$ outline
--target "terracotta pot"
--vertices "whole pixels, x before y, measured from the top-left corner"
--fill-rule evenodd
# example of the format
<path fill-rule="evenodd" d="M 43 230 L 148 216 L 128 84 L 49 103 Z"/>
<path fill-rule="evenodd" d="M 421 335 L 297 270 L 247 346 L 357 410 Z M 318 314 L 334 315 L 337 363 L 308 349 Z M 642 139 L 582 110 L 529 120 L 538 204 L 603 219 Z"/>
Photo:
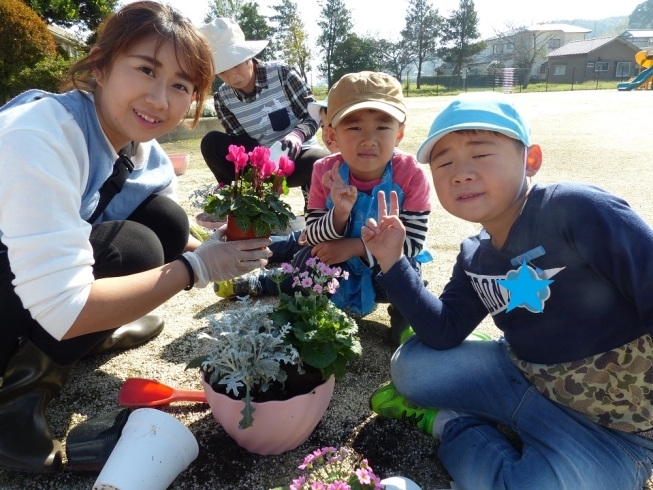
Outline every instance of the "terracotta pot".
<path fill-rule="evenodd" d="M 254 229 L 251 224 L 250 227 L 247 231 L 243 231 L 236 223 L 236 218 L 232 215 L 227 215 L 227 227 L 225 233 L 226 241 L 231 241 L 244 240 L 248 239 L 257 238 Z M 267 237 L 271 236 L 268 234 L 258 238 Z"/>
<path fill-rule="evenodd" d="M 168 154 L 169 157 L 173 165 L 174 170 L 176 175 L 183 175 L 186 171 L 188 167 L 189 163 L 189 159 L 190 155 L 187 153 L 177 153 L 175 154 Z"/>
<path fill-rule="evenodd" d="M 215 392 L 201 375 L 207 401 L 215 418 L 229 435 L 242 447 L 250 452 L 262 455 L 276 455 L 294 449 L 306 441 L 324 415 L 333 394 L 335 380 L 333 376 L 310 392 L 304 395 L 299 395 L 284 401 L 251 402 L 255 410 L 253 415 L 254 421 L 252 426 L 243 430 L 239 429 L 239 424 L 245 404 L 243 400 L 235 400 L 226 395 Z"/>

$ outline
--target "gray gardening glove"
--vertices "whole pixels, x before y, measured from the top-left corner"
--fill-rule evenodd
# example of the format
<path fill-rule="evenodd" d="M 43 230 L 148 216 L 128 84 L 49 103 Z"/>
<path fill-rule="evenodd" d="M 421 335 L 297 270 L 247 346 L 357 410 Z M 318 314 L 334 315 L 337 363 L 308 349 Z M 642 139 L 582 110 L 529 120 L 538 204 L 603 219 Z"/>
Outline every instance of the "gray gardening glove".
<path fill-rule="evenodd" d="M 288 157 L 294 162 L 300 154 L 302 149 L 302 145 L 304 141 L 304 134 L 297 130 L 293 130 L 292 132 L 287 135 L 281 140 L 282 146 L 282 150 L 288 150 Z"/>
<path fill-rule="evenodd" d="M 242 275 L 255 269 L 264 267 L 267 263 L 267 258 L 273 254 L 267 247 L 272 241 L 268 238 L 258 238 L 247 240 L 226 242 L 222 240 L 226 227 L 223 227 L 215 232 L 193 252 L 187 252 L 183 254 L 189 261 L 197 278 L 195 286 L 201 288 L 206 287 L 209 283 L 231 279 Z"/>

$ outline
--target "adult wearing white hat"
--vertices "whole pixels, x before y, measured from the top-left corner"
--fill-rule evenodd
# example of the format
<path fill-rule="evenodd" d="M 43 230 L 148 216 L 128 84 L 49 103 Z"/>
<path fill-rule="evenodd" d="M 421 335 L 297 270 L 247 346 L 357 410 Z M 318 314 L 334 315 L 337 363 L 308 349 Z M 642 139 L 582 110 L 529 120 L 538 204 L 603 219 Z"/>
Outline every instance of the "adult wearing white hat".
<path fill-rule="evenodd" d="M 308 104 L 315 101 L 310 89 L 293 68 L 285 64 L 276 62 L 264 62 L 254 58 L 267 46 L 269 41 L 247 41 L 238 23 L 228 18 L 218 18 L 200 28 L 212 48 L 217 75 L 224 83 L 213 96 L 217 115 L 226 132 L 212 131 L 203 136 L 200 149 L 207 164 L 219 182 L 225 184 L 232 182 L 234 175 L 234 164 L 226 160 L 229 144 L 243 145 L 248 152 L 257 146 L 270 146 L 280 140 L 284 149 L 288 149 L 288 155 L 295 163 L 295 171 L 288 179 L 288 185 L 292 187 L 302 186 L 302 190 L 307 191 L 310 184 L 313 162 L 330 154 L 320 146 L 315 136 L 319 124 L 309 115 Z"/>

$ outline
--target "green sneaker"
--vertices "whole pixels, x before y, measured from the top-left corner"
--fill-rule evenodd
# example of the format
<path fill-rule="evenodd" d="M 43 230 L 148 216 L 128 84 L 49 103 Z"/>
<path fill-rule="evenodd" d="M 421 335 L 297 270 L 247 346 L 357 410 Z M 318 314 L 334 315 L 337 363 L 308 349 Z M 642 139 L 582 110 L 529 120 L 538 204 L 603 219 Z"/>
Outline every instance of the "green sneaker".
<path fill-rule="evenodd" d="M 488 334 L 478 331 L 474 331 L 465 339 L 468 340 L 477 340 L 488 341 L 493 340 L 491 336 Z"/>
<path fill-rule="evenodd" d="M 415 334 L 414 330 L 409 326 L 401 333 L 400 338 L 400 345 L 404 343 L 411 337 Z"/>
<path fill-rule="evenodd" d="M 217 296 L 226 299 L 249 296 L 252 297 L 260 296 L 262 293 L 262 287 L 259 280 L 258 272 L 254 272 L 240 277 L 229 280 L 216 282 L 214 284 L 214 291 Z"/>
<path fill-rule="evenodd" d="M 478 332 L 474 331 L 465 340 L 471 340 L 488 341 L 493 340 L 491 336 L 487 334 L 482 332 Z M 415 333 L 411 326 L 406 327 L 401 333 L 399 341 L 399 345 L 404 343 L 411 337 L 416 334 Z"/>
<path fill-rule="evenodd" d="M 378 415 L 403 421 L 408 421 L 414 424 L 425 433 L 432 436 L 434 418 L 439 410 L 435 408 L 421 408 L 411 402 L 397 392 L 392 382 L 390 381 L 382 385 L 371 395 L 369 403 L 372 411 Z"/>

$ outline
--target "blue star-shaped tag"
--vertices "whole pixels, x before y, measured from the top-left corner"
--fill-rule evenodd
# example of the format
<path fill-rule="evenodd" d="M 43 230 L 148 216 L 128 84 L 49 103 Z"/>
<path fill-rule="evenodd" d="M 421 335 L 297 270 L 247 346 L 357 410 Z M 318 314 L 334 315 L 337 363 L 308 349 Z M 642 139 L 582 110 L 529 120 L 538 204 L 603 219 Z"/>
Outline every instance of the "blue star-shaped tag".
<path fill-rule="evenodd" d="M 535 271 L 525 263 L 522 263 L 518 270 L 511 270 L 506 275 L 506 279 L 498 279 L 497 283 L 506 289 L 510 292 L 510 297 L 506 312 L 508 312 L 517 307 L 523 307 L 533 312 L 543 312 L 544 302 L 550 295 L 550 290 L 547 286 L 555 281 L 546 279 L 540 279 Z"/>

